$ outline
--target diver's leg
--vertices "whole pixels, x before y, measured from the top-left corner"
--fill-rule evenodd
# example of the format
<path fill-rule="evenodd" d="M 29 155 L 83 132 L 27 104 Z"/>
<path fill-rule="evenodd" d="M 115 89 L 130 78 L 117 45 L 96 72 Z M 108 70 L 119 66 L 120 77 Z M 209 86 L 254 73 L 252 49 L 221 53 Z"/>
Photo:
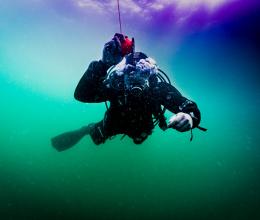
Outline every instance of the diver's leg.
<path fill-rule="evenodd" d="M 119 118 L 118 117 L 119 113 L 118 111 L 109 109 L 105 114 L 104 119 L 101 121 L 95 124 L 94 125 L 90 130 L 90 133 L 89 133 L 94 143 L 97 145 L 103 144 L 109 138 L 118 134 L 123 133 L 122 130 L 121 125 L 120 127 L 119 122 L 123 121 Z"/>
<path fill-rule="evenodd" d="M 104 120 L 101 121 L 97 123 L 93 124 L 89 131 L 89 133 L 93 142 L 97 145 L 99 145 L 105 143 L 105 142 L 109 136 L 107 134 L 104 124 Z"/>

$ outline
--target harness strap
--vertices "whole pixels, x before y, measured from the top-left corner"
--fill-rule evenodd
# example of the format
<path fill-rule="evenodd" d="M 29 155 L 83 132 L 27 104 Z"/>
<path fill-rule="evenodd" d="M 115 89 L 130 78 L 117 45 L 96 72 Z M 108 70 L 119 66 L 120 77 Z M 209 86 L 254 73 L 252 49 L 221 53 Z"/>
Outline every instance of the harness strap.
<path fill-rule="evenodd" d="M 121 19 L 120 7 L 119 0 L 117 0 L 118 16 L 120 28 L 120 32 L 122 35 L 122 25 L 121 22 L 122 24 Z"/>
<path fill-rule="evenodd" d="M 204 131 L 204 132 L 208 130 L 208 129 L 205 128 L 200 126 L 198 126 L 196 127 L 202 131 Z"/>

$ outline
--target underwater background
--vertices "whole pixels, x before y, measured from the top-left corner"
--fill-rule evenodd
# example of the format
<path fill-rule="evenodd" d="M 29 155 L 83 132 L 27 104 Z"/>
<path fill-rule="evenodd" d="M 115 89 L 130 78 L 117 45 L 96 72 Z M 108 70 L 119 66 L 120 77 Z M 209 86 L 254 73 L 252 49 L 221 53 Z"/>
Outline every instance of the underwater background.
<path fill-rule="evenodd" d="M 160 67 L 169 75 L 174 84 L 184 95 L 197 103 L 202 113 L 201 126 L 208 128 L 207 133 L 195 129 L 193 142 L 189 141 L 190 133 L 179 133 L 174 130 L 163 131 L 156 128 L 151 136 L 141 145 L 136 145 L 126 136 L 122 141 L 120 135 L 100 146 L 95 146 L 89 137 L 85 137 L 75 147 L 60 153 L 55 151 L 50 144 L 50 138 L 63 132 L 79 128 L 89 123 L 101 120 L 106 109 L 104 103 L 96 104 L 86 104 L 78 102 L 73 98 L 73 92 L 79 80 L 91 61 L 100 59 L 104 43 L 111 39 L 114 33 L 119 31 L 117 16 L 116 1 L 69 0 L 65 1 L 35 0 L 8 1 L 0 0 L 0 184 L 0 219 L 157 219 L 166 219 L 255 220 L 260 219 L 260 113 L 260 1 L 229 0 L 171 1 L 137 1 L 129 0 L 121 1 L 123 32 L 136 39 L 136 51 L 142 51 L 155 59 Z"/>

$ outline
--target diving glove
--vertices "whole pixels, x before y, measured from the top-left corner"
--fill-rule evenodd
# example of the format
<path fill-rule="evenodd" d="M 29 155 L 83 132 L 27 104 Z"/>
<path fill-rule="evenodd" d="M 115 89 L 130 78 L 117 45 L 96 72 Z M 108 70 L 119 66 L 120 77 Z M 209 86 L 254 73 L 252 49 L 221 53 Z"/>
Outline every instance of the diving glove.
<path fill-rule="evenodd" d="M 108 67 L 110 67 L 118 63 L 122 60 L 122 50 L 120 41 L 118 37 L 116 36 L 114 36 L 113 39 L 105 44 L 103 50 L 102 62 Z"/>
<path fill-rule="evenodd" d="M 177 130 L 177 131 L 184 132 L 189 130 L 192 129 L 193 125 L 193 121 L 191 116 L 189 114 L 181 112 L 178 113 L 170 118 L 168 126 L 168 128 L 173 128 Z"/>

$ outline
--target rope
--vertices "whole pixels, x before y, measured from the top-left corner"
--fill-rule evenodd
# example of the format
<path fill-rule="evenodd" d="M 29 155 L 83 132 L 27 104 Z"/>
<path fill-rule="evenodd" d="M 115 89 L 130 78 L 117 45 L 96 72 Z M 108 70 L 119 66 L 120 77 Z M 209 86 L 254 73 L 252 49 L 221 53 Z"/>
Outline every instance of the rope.
<path fill-rule="evenodd" d="M 119 0 L 117 0 L 118 11 L 118 15 L 120 28 L 120 32 L 122 35 L 122 29 L 121 18 L 120 7 Z"/>

